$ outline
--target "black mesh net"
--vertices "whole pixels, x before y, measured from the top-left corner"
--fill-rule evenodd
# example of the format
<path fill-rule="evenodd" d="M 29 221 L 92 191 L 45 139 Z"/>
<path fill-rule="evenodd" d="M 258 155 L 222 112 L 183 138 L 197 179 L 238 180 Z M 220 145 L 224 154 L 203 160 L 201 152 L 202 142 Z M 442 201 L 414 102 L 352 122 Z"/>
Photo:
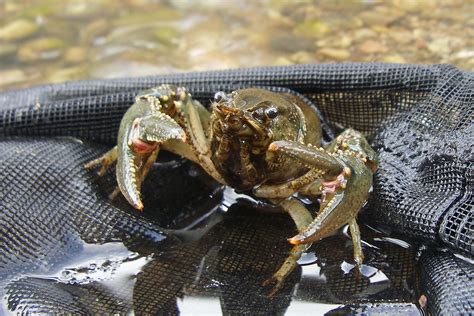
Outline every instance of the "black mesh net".
<path fill-rule="evenodd" d="M 54 311 L 89 314 L 102 313 L 125 313 L 133 308 L 137 314 L 178 313 L 177 296 L 217 298 L 225 314 L 277 314 L 285 312 L 291 301 L 314 301 L 346 305 L 330 312 L 334 314 L 399 311 L 418 313 L 413 304 L 422 292 L 427 298 L 427 308 L 434 313 L 472 313 L 474 292 L 472 264 L 453 256 L 451 252 L 473 257 L 473 161 L 474 75 L 446 65 L 432 66 L 373 64 L 305 65 L 180 74 L 166 76 L 73 82 L 0 93 L 0 166 L 2 177 L 0 181 L 0 281 L 6 300 L 5 309 L 27 314 Z M 106 196 L 114 187 L 112 172 L 102 180 L 83 168 L 84 163 L 96 157 L 114 143 L 120 119 L 139 91 L 166 82 L 187 87 L 196 99 L 207 105 L 216 91 L 258 86 L 301 94 L 313 102 L 321 112 L 327 141 L 344 128 L 351 127 L 365 132 L 381 158 L 369 205 L 363 215 L 363 222 L 398 235 L 413 238 L 412 246 L 403 247 L 379 243 L 384 237 L 368 226 L 363 226 L 362 239 L 376 247 L 364 247 L 368 262 L 382 271 L 390 281 L 389 286 L 341 272 L 341 262 L 350 262 L 351 251 L 346 239 L 336 236 L 313 245 L 312 250 L 327 257 L 318 257 L 326 282 L 316 282 L 299 269 L 292 274 L 276 297 L 268 299 L 260 283 L 275 271 L 289 250 L 286 240 L 294 228 L 289 217 L 248 212 L 249 205 L 232 206 L 215 225 L 205 225 L 186 238 L 164 230 L 188 227 L 196 218 L 222 206 L 222 190 L 190 163 L 181 161 L 161 162 L 151 173 L 144 186 L 145 205 L 160 210 L 138 215 L 122 200 L 110 202 Z M 65 263 L 91 247 L 100 247 L 92 253 L 106 252 L 118 241 L 123 242 L 128 250 L 148 258 L 137 278 L 121 287 L 107 283 L 80 279 L 85 271 L 73 271 L 74 281 L 70 276 L 42 277 L 64 267 Z M 106 272 L 134 261 L 133 254 L 120 252 L 102 269 Z M 420 241 L 430 248 L 443 247 L 451 251 L 423 250 L 418 262 L 416 246 Z M 187 198 L 183 200 L 177 192 L 184 189 Z M 421 280 L 415 270 L 416 264 L 421 267 Z M 291 292 L 297 282 L 299 291 Z"/>

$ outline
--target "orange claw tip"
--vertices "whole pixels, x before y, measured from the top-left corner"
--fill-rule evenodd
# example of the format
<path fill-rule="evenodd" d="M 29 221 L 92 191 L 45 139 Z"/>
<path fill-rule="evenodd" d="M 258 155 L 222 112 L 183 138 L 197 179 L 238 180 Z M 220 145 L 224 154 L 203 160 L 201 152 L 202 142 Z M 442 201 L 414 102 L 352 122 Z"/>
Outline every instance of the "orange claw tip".
<path fill-rule="evenodd" d="M 135 203 L 134 207 L 139 211 L 141 211 L 139 212 L 143 211 L 144 206 L 142 202 L 140 201 L 136 203 Z"/>
<path fill-rule="evenodd" d="M 298 245 L 302 243 L 300 239 L 298 238 L 296 237 L 298 236 L 295 236 L 287 239 L 290 244 L 294 245 Z"/>
<path fill-rule="evenodd" d="M 273 142 L 273 143 L 270 144 L 268 148 L 269 151 L 276 151 L 278 150 L 278 146 L 277 144 Z"/>

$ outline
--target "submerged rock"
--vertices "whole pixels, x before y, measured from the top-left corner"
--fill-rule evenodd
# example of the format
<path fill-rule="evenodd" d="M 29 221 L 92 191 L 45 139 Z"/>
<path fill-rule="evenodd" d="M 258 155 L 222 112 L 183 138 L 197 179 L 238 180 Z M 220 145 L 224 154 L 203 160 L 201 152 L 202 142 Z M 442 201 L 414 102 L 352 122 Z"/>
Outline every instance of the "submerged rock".
<path fill-rule="evenodd" d="M 350 55 L 349 51 L 344 49 L 328 48 L 323 48 L 317 52 L 325 57 L 340 61 L 344 60 L 349 59 Z"/>
<path fill-rule="evenodd" d="M 379 41 L 373 40 L 366 40 L 359 46 L 359 50 L 363 53 L 365 54 L 384 53 L 388 51 L 388 47 Z"/>
<path fill-rule="evenodd" d="M 405 58 L 400 55 L 390 55 L 383 57 L 381 61 L 391 63 L 405 63 L 407 62 Z"/>
<path fill-rule="evenodd" d="M 62 50 L 65 45 L 63 41 L 57 38 L 42 38 L 29 41 L 20 46 L 17 54 L 17 58 L 21 61 L 26 62 L 30 62 L 42 60 L 50 60 L 58 58 L 61 54 Z"/>
<path fill-rule="evenodd" d="M 65 81 L 72 80 L 76 80 L 84 77 L 87 72 L 85 68 L 80 66 L 76 66 L 78 67 L 71 67 L 67 68 L 59 69 L 51 73 L 48 77 L 49 81 L 55 83 L 63 82 Z"/>
<path fill-rule="evenodd" d="M 0 58 L 4 58 L 9 56 L 15 54 L 17 48 L 16 45 L 12 44 L 3 44 L 1 45 L 0 46 Z"/>
<path fill-rule="evenodd" d="M 312 37 L 317 38 L 326 35 L 330 30 L 329 26 L 324 22 L 320 21 L 304 21 L 296 26 L 293 31 L 296 36 L 307 37 Z"/>
<path fill-rule="evenodd" d="M 21 19 L 13 21 L 6 25 L 0 28 L 0 39 L 8 41 L 24 39 L 33 35 L 37 32 L 39 28 L 37 24 L 33 22 L 28 20 Z"/>
<path fill-rule="evenodd" d="M 68 48 L 64 54 L 64 60 L 71 63 L 76 63 L 84 61 L 87 57 L 88 53 L 87 48 L 78 46 L 74 46 L 69 48 Z"/>
<path fill-rule="evenodd" d="M 0 87 L 16 83 L 19 83 L 27 80 L 28 79 L 25 73 L 20 69 L 12 69 L 10 70 L 0 71 Z"/>

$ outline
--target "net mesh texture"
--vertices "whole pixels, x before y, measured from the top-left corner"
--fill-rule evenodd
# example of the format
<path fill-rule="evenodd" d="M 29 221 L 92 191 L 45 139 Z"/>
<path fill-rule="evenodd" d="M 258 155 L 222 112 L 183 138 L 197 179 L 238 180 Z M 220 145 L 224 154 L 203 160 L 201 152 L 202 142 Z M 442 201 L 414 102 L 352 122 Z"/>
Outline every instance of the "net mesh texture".
<path fill-rule="evenodd" d="M 474 75 L 447 65 L 404 65 L 369 63 L 338 64 L 256 68 L 120 79 L 80 81 L 34 87 L 0 94 L 0 166 L 2 177 L 0 181 L 0 282 L 8 295 L 8 308 L 26 313 L 62 310 L 77 313 L 126 312 L 130 305 L 143 314 L 162 312 L 177 313 L 175 298 L 186 288 L 186 293 L 199 293 L 204 288 L 193 283 L 202 253 L 212 253 L 216 238 L 228 239 L 230 253 L 226 255 L 225 247 L 209 258 L 211 265 L 208 281 L 218 274 L 224 280 L 220 288 L 220 300 L 226 314 L 252 313 L 256 314 L 283 313 L 290 300 L 291 286 L 287 285 L 273 301 L 259 296 L 259 283 L 248 275 L 271 274 L 279 264 L 268 264 L 268 252 L 262 252 L 262 245 L 281 243 L 279 255 L 284 256 L 288 248 L 285 240 L 275 235 L 272 225 L 289 228 L 286 237 L 291 235 L 292 224 L 284 217 L 265 224 L 266 216 L 252 214 L 250 223 L 231 212 L 225 220 L 195 244 L 176 247 L 175 237 L 163 228 L 176 225 L 176 209 L 191 215 L 196 208 L 212 207 L 191 190 L 187 203 L 169 198 L 176 195 L 176 188 L 196 186 L 201 192 L 215 192 L 216 188 L 206 177 L 190 177 L 194 166 L 159 170 L 187 183 L 172 183 L 163 176 L 156 177 L 157 202 L 170 199 L 169 213 L 175 224 L 168 222 L 166 207 L 161 205 L 163 218 L 149 218 L 135 214 L 126 204 L 112 204 L 103 191 L 113 189 L 113 184 L 105 183 L 83 168 L 83 164 L 98 156 L 115 143 L 120 120 L 138 92 L 162 83 L 171 83 L 187 87 L 196 99 L 208 106 L 216 91 L 227 91 L 244 87 L 265 87 L 277 91 L 290 91 L 308 98 L 321 112 L 326 141 L 347 127 L 363 131 L 379 154 L 380 165 L 374 179 L 374 189 L 363 215 L 364 221 L 429 245 L 418 257 L 421 268 L 421 288 L 427 296 L 429 311 L 436 314 L 451 313 L 471 313 L 474 309 L 473 265 L 454 256 L 452 252 L 473 258 L 474 224 L 473 207 Z M 74 255 L 84 242 L 101 244 L 115 240 L 126 241 L 127 247 L 146 253 L 159 246 L 168 255 L 147 265 L 139 276 L 133 294 L 127 304 L 116 300 L 120 296 L 94 283 L 77 286 L 31 277 L 17 278 L 23 273 L 49 271 L 58 263 Z M 352 278 L 333 283 L 335 293 L 326 287 L 323 291 L 308 286 L 307 292 L 325 293 L 327 302 L 338 301 L 335 292 L 357 292 L 361 285 Z M 378 311 L 377 296 L 372 296 L 370 301 L 339 299 L 345 306 L 339 313 Z M 386 311 L 407 311 L 406 296 L 402 283 L 391 290 L 396 305 L 385 305 Z M 250 242 L 252 235 L 263 227 L 268 231 L 259 244 Z M 414 272 L 401 269 L 394 280 L 402 280 L 413 277 Z M 248 281 L 245 287 L 255 289 L 246 294 L 234 286 Z M 169 281 L 160 269 L 173 271 L 176 277 Z M 413 259 L 418 256 L 412 249 L 400 257 Z M 95 296 L 100 296 L 102 304 L 93 305 Z M 43 296 L 31 295 L 41 292 Z"/>

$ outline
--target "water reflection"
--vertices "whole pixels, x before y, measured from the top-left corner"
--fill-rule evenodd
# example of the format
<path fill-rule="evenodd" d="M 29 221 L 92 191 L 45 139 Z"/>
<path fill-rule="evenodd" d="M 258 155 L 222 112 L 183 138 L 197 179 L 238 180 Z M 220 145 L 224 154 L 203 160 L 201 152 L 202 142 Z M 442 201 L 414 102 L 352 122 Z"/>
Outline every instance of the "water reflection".
<path fill-rule="evenodd" d="M 66 261 L 60 261 L 45 272 L 22 273 L 11 279 L 5 281 L 3 310 L 14 312 L 48 313 L 57 312 L 83 313 L 156 314 L 175 314 L 190 311 L 220 311 L 225 314 L 289 314 L 305 311 L 339 311 L 381 309 L 385 306 L 393 312 L 398 307 L 412 312 L 417 311 L 415 304 L 417 273 L 414 260 L 416 249 L 406 242 L 402 244 L 388 240 L 386 235 L 365 225 L 361 225 L 366 261 L 360 273 L 353 265 L 351 240 L 343 231 L 313 245 L 301 259 L 300 265 L 287 279 L 282 289 L 273 297 L 267 297 L 271 289 L 261 286 L 262 282 L 272 276 L 286 257 L 290 247 L 285 238 L 294 234 L 294 224 L 287 215 L 268 210 L 264 204 L 253 204 L 252 200 L 216 185 L 194 170 L 189 162 L 158 164 L 150 173 L 144 188 L 147 221 L 159 223 L 169 229 L 167 240 L 145 240 L 147 235 L 142 232 L 137 240 L 131 240 L 129 235 L 117 235 L 107 242 L 85 243 Z M 101 194 L 105 197 L 113 186 L 112 177 L 99 179 Z M 186 191 L 187 200 L 175 196 L 177 188 Z M 131 209 L 124 201 L 119 200 L 114 203 L 125 210 Z M 79 161 L 76 168 L 84 173 L 83 162 Z"/>
<path fill-rule="evenodd" d="M 376 244 L 379 249 L 366 248 L 367 263 L 359 273 L 352 265 L 350 240 L 342 234 L 330 237 L 310 248 L 307 255 L 301 260 L 302 266 L 289 276 L 283 289 L 271 298 L 267 297 L 268 289 L 262 287 L 261 283 L 275 272 L 286 256 L 289 248 L 284 237 L 291 235 L 293 229 L 291 221 L 284 215 L 257 212 L 246 204 L 236 203 L 224 214 L 220 214 L 221 220 L 195 241 L 171 244 L 154 249 L 152 257 L 144 257 L 113 244 L 99 246 L 92 252 L 86 251 L 89 257 L 79 256 L 74 264 L 68 263 L 62 271 L 49 276 L 29 276 L 14 282 L 7 287 L 7 304 L 12 311 L 22 304 L 28 305 L 35 302 L 46 310 L 65 306 L 55 305 L 56 301 L 65 301 L 67 297 L 72 296 L 76 310 L 115 312 L 129 312 L 133 309 L 137 314 L 160 313 L 172 314 L 189 311 L 221 311 L 226 314 L 241 313 L 256 314 L 294 312 L 310 309 L 328 311 L 346 304 L 354 304 L 368 302 L 412 302 L 415 283 L 415 272 L 413 264 L 413 249 L 377 240 L 379 235 L 366 227 L 362 232 L 364 238 Z M 89 305 L 93 297 L 97 306 L 93 310 Z M 25 296 L 25 290 L 30 290 L 31 296 Z M 40 288 L 44 296 L 38 298 Z M 14 300 L 20 295 L 22 302 Z"/>

